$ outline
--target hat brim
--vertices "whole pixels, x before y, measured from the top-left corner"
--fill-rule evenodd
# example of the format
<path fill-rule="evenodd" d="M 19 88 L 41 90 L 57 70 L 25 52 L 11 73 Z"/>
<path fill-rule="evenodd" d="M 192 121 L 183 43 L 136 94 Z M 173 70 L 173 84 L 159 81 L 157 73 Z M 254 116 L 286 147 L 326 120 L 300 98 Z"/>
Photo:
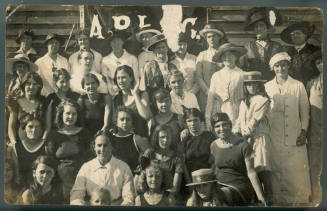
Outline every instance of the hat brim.
<path fill-rule="evenodd" d="M 246 24 L 246 26 L 244 28 L 245 31 L 252 31 L 254 27 L 255 24 L 260 21 L 265 21 L 265 18 L 259 18 L 261 19 L 254 20 Z"/>
<path fill-rule="evenodd" d="M 307 31 L 307 36 L 306 41 L 311 37 L 315 29 L 315 27 L 316 26 L 312 25 L 312 29 L 311 30 L 309 26 L 301 25 L 292 25 L 286 28 L 282 31 L 280 36 L 282 41 L 284 41 L 286 43 L 291 44 L 293 45 L 294 43 L 292 42 L 290 34 L 295 30 L 303 30 Z"/>
<path fill-rule="evenodd" d="M 192 186 L 204 184 L 208 183 L 217 182 L 219 181 L 217 180 L 209 180 L 211 181 L 206 181 L 202 182 L 192 183 L 186 184 L 186 186 Z"/>
<path fill-rule="evenodd" d="M 167 39 L 165 38 L 163 39 L 161 39 L 149 44 L 146 49 L 148 51 L 153 51 L 154 50 L 154 46 L 158 43 L 160 42 L 167 41 Z"/>
<path fill-rule="evenodd" d="M 48 42 L 51 40 L 55 39 L 59 42 L 60 46 L 63 46 L 64 44 L 64 38 L 59 37 L 55 36 L 57 37 L 54 37 L 50 39 L 44 41 L 43 43 L 44 45 L 48 45 Z"/>
<path fill-rule="evenodd" d="M 216 62 L 222 62 L 221 57 L 225 52 L 230 51 L 231 51 L 237 54 L 236 57 L 238 58 L 246 54 L 247 53 L 247 49 L 246 49 L 242 47 L 229 47 L 231 48 L 227 48 L 219 50 L 214 57 L 213 61 L 214 60 Z"/>
<path fill-rule="evenodd" d="M 23 35 L 25 34 L 32 37 L 32 42 L 35 38 L 35 35 L 31 33 L 25 33 L 27 32 L 21 34 L 15 39 L 17 40 L 15 40 L 17 44 L 20 44 L 20 40 Z"/>
<path fill-rule="evenodd" d="M 198 33 L 203 37 L 205 37 L 205 34 L 209 32 L 212 32 L 217 34 L 221 36 L 222 37 L 226 36 L 225 35 L 223 32 L 217 29 L 203 29 Z"/>
<path fill-rule="evenodd" d="M 16 62 L 23 62 L 28 64 L 29 66 L 29 71 L 37 71 L 38 67 L 37 65 L 33 63 L 22 59 L 16 58 L 9 58 L 7 61 L 6 72 L 10 74 L 13 74 L 13 64 Z"/>
<path fill-rule="evenodd" d="M 154 33 L 156 35 L 162 33 L 158 30 L 154 29 L 146 29 L 148 30 L 143 30 L 137 33 L 136 35 L 136 39 L 138 42 L 142 42 L 140 40 L 141 35 L 147 33 Z"/>

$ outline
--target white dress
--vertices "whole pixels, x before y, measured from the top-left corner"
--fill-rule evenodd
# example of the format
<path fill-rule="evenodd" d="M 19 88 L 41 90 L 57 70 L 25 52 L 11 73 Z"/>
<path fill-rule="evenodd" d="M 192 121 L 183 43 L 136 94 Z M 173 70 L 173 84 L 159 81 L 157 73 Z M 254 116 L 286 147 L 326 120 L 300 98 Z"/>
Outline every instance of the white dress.
<path fill-rule="evenodd" d="M 275 78 L 265 84 L 266 91 L 272 101 L 269 115 L 268 116 L 271 126 L 271 131 L 270 135 L 272 142 L 272 158 L 273 164 L 272 179 L 273 193 L 274 201 L 278 203 L 308 203 L 311 192 L 307 150 L 306 145 L 296 146 L 296 139 L 300 134 L 302 129 L 307 131 L 309 122 L 309 104 L 307 94 L 304 86 L 301 82 L 296 80 L 289 76 L 285 84 L 281 87 L 278 85 Z"/>

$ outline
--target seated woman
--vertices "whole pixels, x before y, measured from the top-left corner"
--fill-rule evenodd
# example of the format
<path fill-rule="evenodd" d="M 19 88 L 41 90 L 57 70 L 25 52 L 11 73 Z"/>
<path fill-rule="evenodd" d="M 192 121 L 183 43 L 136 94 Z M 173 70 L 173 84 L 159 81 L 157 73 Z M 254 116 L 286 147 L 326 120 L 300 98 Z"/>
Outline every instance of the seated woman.
<path fill-rule="evenodd" d="M 70 205 L 86 205 L 89 198 L 94 190 L 100 187 L 104 188 L 110 191 L 110 197 L 111 205 L 116 206 L 120 205 L 125 206 L 129 206 L 134 205 L 134 189 L 132 172 L 126 163 L 118 159 L 112 154 L 113 150 L 110 139 L 103 130 L 96 134 L 91 146 L 97 157 L 83 164 L 79 171 L 74 185 L 70 194 Z"/>
<path fill-rule="evenodd" d="M 224 204 L 235 206 L 240 206 L 249 205 L 254 199 L 255 193 L 256 193 L 258 200 L 265 204 L 266 203 L 261 185 L 254 167 L 252 155 L 253 151 L 251 145 L 246 141 L 239 137 L 232 134 L 232 125 L 231 121 L 226 113 L 215 113 L 211 119 L 211 124 L 213 131 L 217 138 L 211 145 L 210 148 L 211 154 L 213 158 L 213 168 L 220 185 L 221 185 L 220 189 L 224 195 Z"/>
<path fill-rule="evenodd" d="M 142 137 L 136 134 L 133 129 L 135 124 L 134 121 L 133 111 L 128 108 L 123 106 L 119 106 L 116 111 L 117 113 L 115 116 L 117 117 L 116 124 L 114 129 L 110 131 L 108 135 L 114 150 L 113 151 L 113 155 L 117 158 L 127 163 L 133 173 L 136 168 L 138 164 L 138 160 L 139 156 L 152 147 L 146 138 Z"/>
<path fill-rule="evenodd" d="M 150 119 L 152 115 L 149 106 L 149 95 L 145 92 L 139 93 L 139 81 L 135 81 L 133 70 L 130 66 L 125 65 L 119 66 L 116 70 L 114 77 L 114 83 L 119 87 L 119 93 L 115 96 L 113 100 L 113 104 L 114 114 L 118 113 L 114 111 L 120 106 L 124 106 L 130 108 L 133 112 L 134 117 L 135 133 L 136 133 L 144 137 L 148 136 L 147 126 L 146 121 Z M 112 121 L 114 125 L 116 125 L 115 120 L 117 120 L 117 116 L 113 115 Z"/>
<path fill-rule="evenodd" d="M 173 197 L 169 193 L 165 191 L 164 175 L 162 170 L 158 162 L 154 160 L 153 161 L 149 160 L 143 171 L 141 176 L 138 181 L 138 186 L 144 187 L 144 192 L 137 196 L 135 200 L 135 206 L 144 206 L 151 207 L 157 206 L 155 207 L 162 206 L 171 206 L 175 205 L 175 201 Z"/>
<path fill-rule="evenodd" d="M 212 169 L 199 169 L 193 172 L 192 173 L 192 183 L 187 184 L 186 186 L 193 187 L 193 191 L 191 197 L 187 200 L 186 205 L 186 206 L 191 207 L 214 207 L 223 205 L 222 199 L 219 195 L 221 191 L 217 188 L 217 180 Z"/>
<path fill-rule="evenodd" d="M 58 172 L 59 176 L 62 181 L 65 204 L 69 202 L 69 194 L 74 183 L 78 171 L 83 163 L 91 158 L 91 153 L 89 147 L 91 136 L 89 131 L 81 126 L 81 115 L 79 107 L 77 103 L 69 101 L 63 101 L 58 107 L 56 117 L 56 123 L 57 129 L 52 131 L 49 135 L 47 146 L 47 153 L 54 156 L 54 157 L 61 162 L 58 166 Z"/>
<path fill-rule="evenodd" d="M 80 96 L 77 102 L 81 108 L 83 112 L 83 118 L 85 122 L 85 126 L 91 133 L 92 136 L 99 130 L 104 130 L 109 128 L 109 123 L 110 119 L 109 119 L 111 103 L 111 98 L 109 94 L 102 94 L 97 91 L 100 83 L 96 76 L 92 73 L 87 73 L 89 74 L 84 75 L 81 82 L 82 87 L 85 91 L 86 94 Z"/>
<path fill-rule="evenodd" d="M 33 177 L 34 181 L 33 181 L 28 189 L 23 192 L 22 197 L 22 201 L 24 205 L 50 204 L 57 205 L 62 203 L 62 186 L 61 186 L 56 173 L 57 165 L 57 161 L 53 157 L 49 156 L 43 156 L 38 157 L 33 163 Z"/>

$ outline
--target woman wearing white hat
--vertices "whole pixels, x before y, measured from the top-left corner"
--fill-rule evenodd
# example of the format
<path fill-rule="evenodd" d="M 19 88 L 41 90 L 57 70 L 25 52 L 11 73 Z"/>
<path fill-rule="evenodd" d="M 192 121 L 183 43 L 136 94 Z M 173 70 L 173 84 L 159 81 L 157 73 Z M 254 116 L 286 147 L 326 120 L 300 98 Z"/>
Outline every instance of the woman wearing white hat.
<path fill-rule="evenodd" d="M 275 72 L 275 78 L 264 85 L 268 95 L 272 100 L 269 117 L 271 129 L 270 136 L 272 140 L 272 157 L 273 167 L 272 171 L 273 203 L 277 204 L 302 203 L 309 202 L 309 197 L 311 193 L 308 161 L 306 143 L 306 137 L 309 121 L 309 104 L 307 94 L 303 83 L 294 79 L 288 75 L 291 63 L 291 57 L 285 52 L 281 52 L 274 55 L 271 59 L 269 64 L 271 69 Z"/>

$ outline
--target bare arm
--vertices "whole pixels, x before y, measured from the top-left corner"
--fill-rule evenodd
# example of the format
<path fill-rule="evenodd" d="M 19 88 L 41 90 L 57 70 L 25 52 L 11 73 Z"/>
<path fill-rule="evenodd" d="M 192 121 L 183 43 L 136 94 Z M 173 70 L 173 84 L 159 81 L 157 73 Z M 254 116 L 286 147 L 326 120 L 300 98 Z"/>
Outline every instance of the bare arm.
<path fill-rule="evenodd" d="M 17 136 L 16 132 L 17 124 L 17 113 L 15 112 L 10 112 L 8 123 L 8 135 L 10 140 L 10 144 L 14 145 L 17 141 Z"/>
<path fill-rule="evenodd" d="M 173 192 L 175 193 L 179 193 L 181 184 L 182 174 L 180 173 L 176 173 L 174 174 L 173 183 Z"/>
<path fill-rule="evenodd" d="M 111 119 L 110 117 L 112 113 L 112 100 L 110 95 L 108 94 L 106 95 L 105 96 L 105 105 L 104 120 L 104 124 L 102 130 L 108 129 L 110 125 L 110 119 Z"/>
<path fill-rule="evenodd" d="M 132 94 L 135 98 L 136 105 L 138 112 L 143 119 L 148 120 L 151 118 L 152 114 L 149 107 L 149 98 L 147 94 L 148 93 L 143 93 L 142 97 L 142 99 L 138 93 L 138 89 L 140 82 L 141 81 L 137 81 L 135 86 L 133 90 L 132 89 Z"/>
<path fill-rule="evenodd" d="M 53 103 L 53 100 L 51 100 L 46 111 L 46 128 L 43 134 L 43 139 L 47 139 L 48 136 L 51 130 L 52 126 L 52 115 L 53 105 L 52 107 Z"/>

